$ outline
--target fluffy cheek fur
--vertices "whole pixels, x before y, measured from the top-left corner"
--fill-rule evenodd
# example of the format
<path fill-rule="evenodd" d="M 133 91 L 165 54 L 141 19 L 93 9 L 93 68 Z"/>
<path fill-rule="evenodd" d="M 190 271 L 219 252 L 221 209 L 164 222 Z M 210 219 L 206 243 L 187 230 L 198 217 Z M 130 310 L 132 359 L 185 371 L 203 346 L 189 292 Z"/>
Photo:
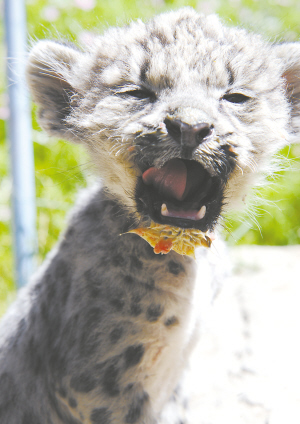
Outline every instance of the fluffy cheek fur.
<path fill-rule="evenodd" d="M 254 107 L 248 104 L 243 115 L 237 115 L 235 105 L 227 105 L 228 109 L 220 119 L 233 122 L 234 132 L 229 138 L 231 142 L 235 145 L 234 150 L 236 154 L 236 166 L 227 183 L 225 191 L 225 202 L 223 210 L 240 208 L 250 188 L 263 182 L 266 176 L 272 174 L 278 165 L 278 158 L 273 158 L 273 162 L 269 160 L 275 153 L 286 145 L 289 136 L 288 133 L 290 106 L 286 101 L 286 97 L 283 87 L 283 81 L 279 81 L 278 86 L 274 92 L 270 94 L 268 100 L 261 98 Z"/>
<path fill-rule="evenodd" d="M 95 145 L 88 145 L 92 157 L 95 165 L 96 173 L 101 177 L 106 188 L 109 193 L 114 196 L 127 208 L 130 213 L 135 213 L 135 203 L 134 196 L 137 179 L 139 172 L 132 164 L 129 159 L 120 154 L 116 156 L 109 149 L 105 151 L 102 148 L 100 152 L 95 147 Z"/>
<path fill-rule="evenodd" d="M 78 121 L 81 126 L 80 131 L 85 134 L 84 141 L 91 155 L 96 173 L 102 178 L 105 186 L 110 193 L 118 198 L 131 213 L 136 213 L 136 207 L 134 197 L 138 178 L 142 173 L 140 165 L 146 155 L 149 165 L 158 165 L 161 158 L 165 161 L 167 155 L 171 154 L 174 149 L 173 143 L 164 142 L 153 148 L 150 141 L 141 146 L 138 141 L 142 136 L 149 137 L 152 133 L 161 132 L 160 136 L 166 138 L 161 131 L 160 124 L 166 116 L 165 107 L 161 105 L 155 106 L 126 97 L 121 94 L 116 94 L 102 99 L 90 114 L 85 116 L 84 121 L 78 117 L 71 117 L 72 121 Z"/>

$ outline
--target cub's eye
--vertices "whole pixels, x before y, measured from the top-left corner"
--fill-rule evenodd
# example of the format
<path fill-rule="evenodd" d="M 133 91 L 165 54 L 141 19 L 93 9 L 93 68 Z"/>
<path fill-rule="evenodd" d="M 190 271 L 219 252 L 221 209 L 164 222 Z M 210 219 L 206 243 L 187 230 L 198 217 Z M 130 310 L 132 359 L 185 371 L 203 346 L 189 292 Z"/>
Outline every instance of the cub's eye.
<path fill-rule="evenodd" d="M 244 103 L 251 99 L 247 96 L 239 93 L 228 93 L 230 94 L 226 94 L 221 98 L 232 103 Z"/>
<path fill-rule="evenodd" d="M 137 90 L 127 91 L 126 90 L 125 94 L 139 99 L 148 99 L 151 101 L 155 101 L 156 99 L 156 95 L 152 91 L 144 89 L 135 89 Z"/>

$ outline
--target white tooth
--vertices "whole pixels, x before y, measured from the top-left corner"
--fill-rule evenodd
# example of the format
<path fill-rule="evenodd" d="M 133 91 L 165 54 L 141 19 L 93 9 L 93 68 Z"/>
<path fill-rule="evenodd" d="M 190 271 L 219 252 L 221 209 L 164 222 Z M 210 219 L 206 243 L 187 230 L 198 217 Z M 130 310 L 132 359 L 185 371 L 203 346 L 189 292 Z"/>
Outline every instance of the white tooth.
<path fill-rule="evenodd" d="M 206 213 L 206 207 L 207 206 L 203 205 L 197 214 L 196 217 L 197 220 L 203 219 Z"/>
<path fill-rule="evenodd" d="M 166 216 L 170 215 L 169 214 L 169 212 L 167 208 L 166 204 L 162 204 L 161 209 L 161 215 Z"/>

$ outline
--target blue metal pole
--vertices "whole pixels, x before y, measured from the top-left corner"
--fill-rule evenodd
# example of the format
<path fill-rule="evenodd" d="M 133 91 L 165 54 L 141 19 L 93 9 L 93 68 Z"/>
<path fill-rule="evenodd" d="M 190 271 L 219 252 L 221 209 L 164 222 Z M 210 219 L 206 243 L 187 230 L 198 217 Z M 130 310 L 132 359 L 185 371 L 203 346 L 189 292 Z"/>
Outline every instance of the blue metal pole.
<path fill-rule="evenodd" d="M 31 116 L 29 96 L 26 86 L 25 74 L 27 50 L 26 45 L 27 38 L 25 5 L 23 0 L 4 0 L 6 42 L 7 46 L 7 72 L 10 115 L 9 124 L 9 132 L 12 178 L 13 178 L 13 190 L 12 197 L 16 271 L 17 287 L 24 286 L 33 272 L 35 262 L 34 258 L 37 250 L 35 197 L 34 166 L 31 121 Z"/>

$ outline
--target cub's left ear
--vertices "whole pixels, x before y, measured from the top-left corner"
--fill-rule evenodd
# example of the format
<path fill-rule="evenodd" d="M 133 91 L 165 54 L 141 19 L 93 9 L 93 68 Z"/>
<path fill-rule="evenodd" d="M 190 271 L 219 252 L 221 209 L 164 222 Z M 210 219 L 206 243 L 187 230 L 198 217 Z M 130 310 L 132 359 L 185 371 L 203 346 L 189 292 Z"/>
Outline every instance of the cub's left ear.
<path fill-rule="evenodd" d="M 278 57 L 283 60 L 283 70 L 282 75 L 286 82 L 286 93 L 291 106 L 291 111 L 292 125 L 294 134 L 299 138 L 300 134 L 300 42 L 296 42 L 292 43 L 285 43 L 273 46 Z"/>
<path fill-rule="evenodd" d="M 27 80 L 33 99 L 38 104 L 38 120 L 42 128 L 50 134 L 56 136 L 72 141 L 79 142 L 80 138 L 76 127 L 70 119 L 71 113 L 78 105 L 81 97 L 80 88 L 80 78 L 82 78 L 82 72 L 80 72 L 80 64 L 86 61 L 85 55 L 73 46 L 67 46 L 57 42 L 49 41 L 40 41 L 34 47 L 30 53 L 27 65 Z"/>

